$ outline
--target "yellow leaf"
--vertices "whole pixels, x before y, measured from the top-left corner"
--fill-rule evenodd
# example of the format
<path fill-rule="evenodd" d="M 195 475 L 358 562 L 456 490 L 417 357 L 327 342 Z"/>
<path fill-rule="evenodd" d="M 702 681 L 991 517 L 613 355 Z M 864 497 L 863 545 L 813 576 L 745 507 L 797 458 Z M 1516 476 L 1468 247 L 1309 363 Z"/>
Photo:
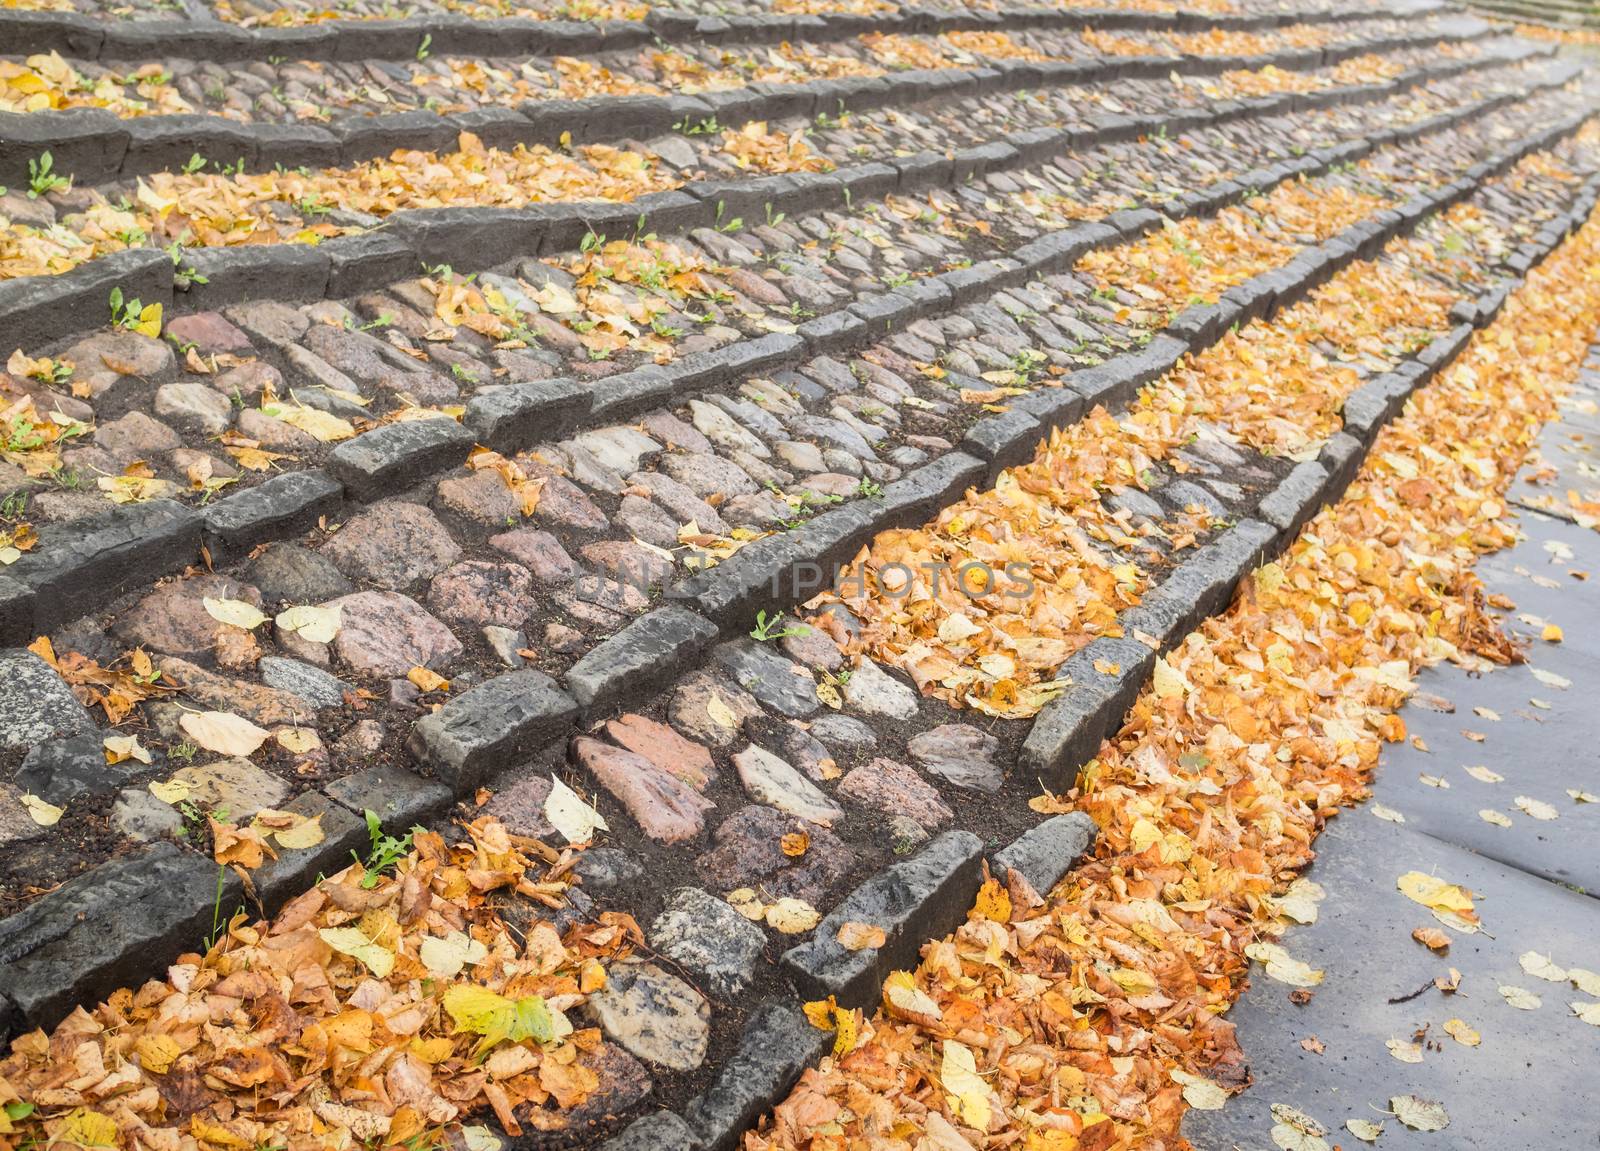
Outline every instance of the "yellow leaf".
<path fill-rule="evenodd" d="M 609 830 L 607 823 L 597 810 L 588 804 L 560 779 L 552 775 L 552 789 L 545 801 L 543 811 L 546 820 L 572 844 L 585 844 L 591 841 L 596 830 Z"/>
<path fill-rule="evenodd" d="M 325 841 L 325 833 L 321 825 L 322 812 L 316 815 L 302 820 L 291 827 L 275 830 L 273 836 L 277 843 L 284 848 L 300 850 L 308 849 Z"/>
<path fill-rule="evenodd" d="M 441 937 L 430 936 L 423 939 L 419 949 L 419 958 L 432 974 L 441 979 L 453 978 L 466 966 L 480 962 L 487 956 L 487 946 L 458 930 Z"/>
<path fill-rule="evenodd" d="M 139 737 L 135 734 L 123 736 L 119 735 L 105 737 L 102 743 L 108 764 L 117 764 L 129 759 L 148 765 L 152 762 L 150 752 L 140 744 Z"/>
<path fill-rule="evenodd" d="M 1516 796 L 1514 802 L 1515 806 L 1534 819 L 1542 821 L 1556 820 L 1560 814 L 1552 804 L 1526 796 Z"/>
<path fill-rule="evenodd" d="M 238 627 L 248 631 L 265 622 L 268 617 L 257 608 L 247 602 L 238 600 L 204 597 L 202 601 L 205 611 L 214 619 L 222 623 Z"/>
<path fill-rule="evenodd" d="M 180 719 L 180 727 L 197 745 L 206 750 L 229 756 L 248 756 L 254 753 L 268 737 L 270 733 L 240 716 L 224 712 L 185 712 Z"/>
<path fill-rule="evenodd" d="M 161 332 L 163 312 L 163 305 L 159 303 L 153 303 L 142 307 L 138 323 L 134 325 L 133 330 L 153 339 L 159 337 Z"/>
<path fill-rule="evenodd" d="M 387 977 L 393 968 L 395 960 L 394 952 L 372 941 L 359 928 L 353 927 L 321 928 L 318 933 L 322 940 L 335 950 L 358 960 L 375 976 L 381 979 Z"/>
<path fill-rule="evenodd" d="M 1136 853 L 1141 853 L 1156 843 L 1161 841 L 1164 837 L 1159 827 L 1148 819 L 1141 817 L 1135 821 L 1130 833 L 1130 850 Z"/>
<path fill-rule="evenodd" d="M 355 429 L 348 421 L 321 410 L 300 405 L 267 404 L 261 409 L 264 413 L 305 432 L 321 442 L 337 442 L 355 437 Z"/>
<path fill-rule="evenodd" d="M 987 1085 L 977 1073 L 975 1059 L 971 1050 L 963 1044 L 953 1040 L 945 1040 L 939 1080 L 947 1094 L 947 1103 L 963 1122 L 981 1131 L 987 1131 L 991 1120 L 990 1092 Z"/>
<path fill-rule="evenodd" d="M 1346 1127 L 1356 1138 L 1369 1143 L 1375 1143 L 1382 1134 L 1383 1123 L 1360 1119 L 1346 1120 Z"/>
<path fill-rule="evenodd" d="M 1175 699 L 1184 697 L 1192 688 L 1186 677 L 1172 667 L 1165 658 L 1157 658 L 1153 676 L 1153 687 L 1157 696 L 1162 699 Z"/>
<path fill-rule="evenodd" d="M 1412 1095 L 1394 1097 L 1390 1098 L 1390 1109 L 1405 1126 L 1422 1131 L 1436 1131 L 1444 1129 L 1449 1123 L 1449 1117 L 1441 1103 L 1421 1099 Z"/>
<path fill-rule="evenodd" d="M 766 913 L 766 906 L 758 897 L 752 888 L 741 888 L 728 893 L 725 900 L 740 914 L 750 921 L 762 921 Z"/>
<path fill-rule="evenodd" d="M 1462 888 L 1436 877 L 1413 871 L 1402 875 L 1397 881 L 1398 889 L 1412 900 L 1437 911 L 1468 913 L 1474 911 L 1470 894 Z"/>
<path fill-rule="evenodd" d="M 898 970 L 891 973 L 885 980 L 883 988 L 884 999 L 889 1006 L 906 1016 L 936 1020 L 942 1018 L 942 1011 L 934 1000 L 916 986 L 914 977 L 910 972 Z"/>
<path fill-rule="evenodd" d="M 1519 965 L 1525 973 L 1550 982 L 1563 983 L 1569 980 L 1568 972 L 1555 964 L 1550 957 L 1530 950 L 1519 957 Z"/>
<path fill-rule="evenodd" d="M 886 931 L 878 926 L 859 922 L 849 921 L 842 924 L 836 934 L 837 941 L 847 950 L 852 951 L 881 948 L 887 940 Z"/>
<path fill-rule="evenodd" d="M 424 1062 L 431 1065 L 441 1063 L 450 1057 L 453 1052 L 454 1044 L 449 1038 L 440 1036 L 428 1039 L 413 1038 L 407 1049 Z"/>
<path fill-rule="evenodd" d="M 1481 1042 L 1481 1035 L 1459 1018 L 1453 1018 L 1444 1022 L 1443 1027 L 1447 1034 L 1463 1045 L 1471 1047 L 1479 1046 Z"/>
<path fill-rule="evenodd" d="M 253 1144 L 225 1126 L 205 1120 L 197 1113 L 190 1119 L 190 1133 L 196 1140 L 216 1146 L 232 1148 L 249 1149 Z"/>
<path fill-rule="evenodd" d="M 310 728 L 282 728 L 274 732 L 274 739 L 283 748 L 293 754 L 307 754 L 322 746 L 322 742 L 317 732 Z"/>
<path fill-rule="evenodd" d="M 1174 1068 L 1170 1073 L 1172 1080 L 1183 1086 L 1183 1099 L 1192 1107 L 1199 1110 L 1220 1110 L 1227 1100 L 1227 1091 L 1214 1081 Z"/>
<path fill-rule="evenodd" d="M 316 643 L 330 643 L 337 635 L 341 626 L 341 610 L 337 607 L 305 606 L 293 606 L 279 613 L 274 620 L 277 629 L 295 634 L 303 640 Z"/>
<path fill-rule="evenodd" d="M 708 697 L 706 708 L 708 715 L 718 726 L 728 730 L 735 730 L 738 726 L 738 720 L 728 705 L 721 700 L 720 696 L 713 692 Z"/>
<path fill-rule="evenodd" d="M 1497 989 L 1509 1006 L 1523 1010 L 1537 1010 L 1543 1003 L 1539 996 L 1522 988 L 1510 985 L 1501 985 Z"/>
<path fill-rule="evenodd" d="M 1558 643 L 1562 642 L 1564 638 L 1564 634 L 1562 630 L 1558 625 L 1552 624 L 1546 624 L 1542 630 L 1542 639 L 1547 642 L 1552 643 Z"/>
<path fill-rule="evenodd" d="M 145 1034 L 136 1041 L 134 1049 L 143 1070 L 156 1074 L 165 1074 L 177 1057 L 182 1053 L 182 1049 L 175 1039 L 165 1034 Z"/>
<path fill-rule="evenodd" d="M 1400 1040 L 1395 1038 L 1391 1038 L 1386 1041 L 1386 1047 L 1393 1058 L 1404 1063 L 1419 1064 L 1423 1062 L 1423 1050 L 1420 1043 Z"/>
<path fill-rule="evenodd" d="M 113 476 L 100 476 L 96 484 L 114 503 L 125 504 L 170 497 L 178 493 L 177 485 L 165 479 L 127 475 Z"/>
<path fill-rule="evenodd" d="M 783 934 L 799 934 L 812 930 L 820 920 L 820 913 L 807 902 L 794 898 L 782 898 L 767 907 L 764 918 L 767 924 Z"/>
<path fill-rule="evenodd" d="M 1141 995 L 1152 994 L 1159 990 L 1159 985 L 1155 978 L 1147 972 L 1137 969 L 1125 967 L 1114 968 L 1109 974 L 1112 979 L 1126 992 L 1132 995 Z"/>
<path fill-rule="evenodd" d="M 1306 987 L 1319 985 L 1323 981 L 1324 972 L 1311 968 L 1303 962 L 1293 958 L 1285 949 L 1275 943 L 1257 942 L 1245 946 L 1246 955 L 1262 963 L 1269 977 L 1293 986 Z"/>
<path fill-rule="evenodd" d="M 148 784 L 149 791 L 157 798 L 163 802 L 175 805 L 189 798 L 192 789 L 186 780 L 174 778 L 166 781 L 153 781 Z"/>
<path fill-rule="evenodd" d="M 115 1120 L 104 1114 L 79 1107 L 65 1116 L 53 1130 L 51 1142 L 73 1144 L 83 1148 L 114 1147 L 118 1141 L 118 1132 Z"/>
<path fill-rule="evenodd" d="M 20 801 L 32 820 L 38 825 L 44 827 L 54 826 L 61 819 L 64 809 L 49 803 L 37 796 L 30 793 L 21 795 Z"/>
<path fill-rule="evenodd" d="M 423 692 L 449 691 L 449 680 L 422 666 L 414 666 L 407 673 L 407 679 Z"/>
<path fill-rule="evenodd" d="M 1012 909 L 1009 894 L 998 881 L 991 878 L 981 886 L 972 913 L 980 918 L 986 919 L 999 923 L 1009 923 Z"/>

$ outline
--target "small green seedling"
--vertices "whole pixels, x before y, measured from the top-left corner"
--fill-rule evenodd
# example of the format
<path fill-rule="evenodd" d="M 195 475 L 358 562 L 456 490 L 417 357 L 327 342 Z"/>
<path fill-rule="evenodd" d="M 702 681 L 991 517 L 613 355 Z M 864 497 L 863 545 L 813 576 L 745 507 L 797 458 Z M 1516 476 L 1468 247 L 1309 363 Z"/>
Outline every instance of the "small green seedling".
<path fill-rule="evenodd" d="M 367 859 L 363 861 L 358 853 L 352 851 L 353 858 L 365 871 L 359 886 L 369 890 L 375 887 L 383 874 L 393 869 L 411 849 L 415 834 L 425 829 L 415 826 L 401 839 L 384 833 L 378 816 L 368 808 L 364 813 L 370 840 L 370 847 Z"/>
<path fill-rule="evenodd" d="M 810 633 L 811 628 L 805 625 L 785 626 L 781 624 L 785 614 L 781 611 L 774 614 L 770 619 L 765 611 L 759 611 L 757 618 L 757 626 L 749 633 L 757 642 L 767 642 L 791 636 L 802 636 Z"/>
<path fill-rule="evenodd" d="M 28 163 L 30 182 L 29 199 L 36 199 L 53 191 L 70 187 L 72 177 L 60 175 L 53 170 L 53 159 L 50 151 L 44 151 L 37 161 L 31 159 Z"/>

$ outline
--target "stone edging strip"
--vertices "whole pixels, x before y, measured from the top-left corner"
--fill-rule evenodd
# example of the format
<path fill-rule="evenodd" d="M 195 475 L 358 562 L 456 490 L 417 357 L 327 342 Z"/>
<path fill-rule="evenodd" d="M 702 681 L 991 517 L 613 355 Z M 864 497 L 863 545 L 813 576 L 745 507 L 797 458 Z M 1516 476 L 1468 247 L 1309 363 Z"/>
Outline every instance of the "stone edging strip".
<path fill-rule="evenodd" d="M 776 43 L 784 40 L 835 39 L 870 32 L 919 33 L 1000 28 L 1095 28 L 1153 31 L 1201 30 L 1214 27 L 1260 31 L 1297 23 L 1338 23 L 1391 15 L 1409 17 L 1452 12 L 1441 0 L 1400 0 L 1389 13 L 1364 7 L 1326 8 L 1318 11 L 1209 16 L 1104 10 L 1068 10 L 1022 6 L 990 12 L 949 12 L 908 6 L 886 16 L 800 15 L 701 16 L 667 11 L 653 11 L 645 21 L 550 21 L 513 17 L 485 20 L 442 14 L 395 19 L 334 21 L 291 28 L 246 28 L 214 20 L 103 21 L 72 13 L 0 9 L 0 44 L 16 54 L 57 52 L 81 60 L 142 61 L 161 56 L 226 62 L 264 60 L 271 56 L 308 60 L 411 59 L 426 36 L 432 53 L 489 56 L 579 55 L 649 45 L 656 37 L 693 39 L 723 45 Z"/>

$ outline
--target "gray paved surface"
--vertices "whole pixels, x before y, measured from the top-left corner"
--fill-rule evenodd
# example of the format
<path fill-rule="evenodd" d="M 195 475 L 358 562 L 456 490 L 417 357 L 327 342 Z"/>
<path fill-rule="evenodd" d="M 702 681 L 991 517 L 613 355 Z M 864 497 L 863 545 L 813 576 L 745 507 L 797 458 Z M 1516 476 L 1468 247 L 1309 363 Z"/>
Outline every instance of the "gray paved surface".
<path fill-rule="evenodd" d="M 1447 665 L 1422 674 L 1418 689 L 1454 703 L 1453 714 L 1410 704 L 1403 713 L 1411 733 L 1427 742 L 1427 754 L 1408 743 L 1386 747 L 1373 800 L 1403 813 L 1404 826 L 1374 817 L 1371 802 L 1334 819 L 1318 842 L 1318 861 L 1308 874 L 1328 890 L 1317 924 L 1291 931 L 1282 941 L 1294 956 L 1326 971 L 1325 981 L 1305 1007 L 1289 1001 L 1290 987 L 1259 974 L 1232 1014 L 1256 1082 L 1219 1112 L 1190 1111 L 1183 1132 L 1202 1151 L 1271 1149 L 1274 1102 L 1295 1106 L 1329 1127 L 1328 1146 L 1363 1147 L 1344 1127 L 1346 1119 L 1385 1120 L 1378 1147 L 1560 1150 L 1600 1146 L 1600 1109 L 1595 1106 L 1600 1059 L 1600 1030 L 1575 1018 L 1568 1003 L 1592 1000 L 1568 983 L 1547 982 L 1521 970 L 1518 956 L 1536 950 L 1563 967 L 1600 968 L 1600 804 L 1574 802 L 1569 787 L 1600 795 L 1600 568 L 1600 534 L 1564 520 L 1522 512 L 1527 541 L 1478 565 L 1489 590 L 1514 599 L 1510 628 L 1533 638 L 1528 663 L 1479 677 Z M 1413 927 L 1436 926 L 1429 913 L 1396 890 L 1396 878 L 1415 869 L 1472 889 L 1485 930 L 1471 936 L 1452 933 L 1449 954 L 1438 957 L 1410 938 Z M 1513 498 L 1600 486 L 1585 470 L 1600 439 L 1600 419 L 1572 409 L 1569 422 L 1547 426 L 1540 449 L 1562 475 L 1535 488 L 1519 479 Z M 1452 1122 L 1436 1134 L 1411 1131 L 1383 1113 L 1391 1096 L 1408 1093 L 1443 1102 Z M 1429 1042 L 1421 1064 L 1401 1063 L 1384 1046 L 1389 1038 L 1408 1040 L 1426 1025 Z M 1453 966 L 1463 973 L 1458 993 L 1449 997 L 1436 990 L 1393 1004 Z M 1537 1011 L 1511 1009 L 1497 990 L 1502 983 L 1526 988 L 1543 999 Z M 1469 1049 L 1443 1033 L 1450 1018 L 1459 1018 L 1482 1034 L 1482 1045 Z M 1515 806 L 1518 795 L 1551 804 L 1559 818 L 1538 821 Z M 1561 626 L 1565 642 L 1555 645 L 1539 641 L 1539 619 Z M 1503 783 L 1482 783 L 1464 769 L 1481 764 L 1504 777 Z M 1509 829 L 1480 819 L 1480 809 L 1499 810 L 1513 821 Z M 1566 689 L 1536 678 L 1535 668 L 1572 681 Z M 1320 1056 L 1300 1046 L 1311 1035 L 1326 1047 Z M 1421 781 L 1424 774 L 1446 780 L 1448 790 Z M 1473 713 L 1489 707 L 1500 720 Z"/>

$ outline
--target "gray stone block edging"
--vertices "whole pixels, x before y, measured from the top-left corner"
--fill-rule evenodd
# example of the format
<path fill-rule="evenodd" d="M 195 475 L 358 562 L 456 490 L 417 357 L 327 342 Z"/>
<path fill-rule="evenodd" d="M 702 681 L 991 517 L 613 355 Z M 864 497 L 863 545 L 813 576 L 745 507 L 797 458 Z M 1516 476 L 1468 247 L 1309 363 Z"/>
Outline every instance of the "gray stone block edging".
<path fill-rule="evenodd" d="M 96 1002 L 122 986 L 137 986 L 184 951 L 200 949 L 210 924 L 219 868 L 210 860 L 169 843 L 157 843 L 95 868 L 0 921 L 0 994 L 14 1004 L 27 1026 L 52 1026 L 80 1002 Z M 224 881 L 224 902 L 230 909 L 237 903 L 243 885 L 228 871 Z"/>
<path fill-rule="evenodd" d="M 1098 827 L 1085 812 L 1073 812 L 1054 816 L 1026 831 L 992 856 L 991 873 L 1003 883 L 1014 870 L 1040 895 L 1047 894 L 1092 848 L 1098 836 Z"/>
<path fill-rule="evenodd" d="M 91 611 L 133 587 L 144 585 L 199 559 L 203 520 L 202 513 L 172 500 L 154 500 L 143 503 L 111 506 L 104 512 L 77 520 L 42 526 L 39 545 L 5 570 L 0 586 L 0 645 L 21 644 Z"/>
<path fill-rule="evenodd" d="M 276 474 L 257 486 L 220 499 L 203 508 L 203 543 L 213 564 L 226 563 L 247 553 L 256 545 L 309 531 L 324 516 L 335 516 L 343 505 L 344 487 L 319 468 Z"/>
<path fill-rule="evenodd" d="M 860 885 L 824 917 L 808 941 L 788 950 L 780 964 L 806 1000 L 824 999 L 831 995 L 844 1008 L 872 1007 L 878 1002 L 883 978 L 896 969 L 915 969 L 923 942 L 949 933 L 963 922 L 982 881 L 983 841 L 969 831 L 951 830 L 934 837 L 916 856 L 895 862 Z M 850 951 L 835 938 L 841 926 L 850 921 L 883 928 L 887 937 L 883 947 Z"/>
<path fill-rule="evenodd" d="M 438 471 L 460 464 L 476 441 L 472 431 L 452 419 L 441 417 L 404 421 L 381 426 L 340 444 L 329 454 L 328 467 L 355 499 L 367 501 L 410 487 Z"/>
<path fill-rule="evenodd" d="M 813 1066 L 831 1044 L 828 1035 L 812 1026 L 797 1005 L 772 1001 L 760 1005 L 746 1026 L 735 1051 L 722 1063 L 710 1087 L 686 1105 L 682 1116 L 704 1151 L 735 1151 L 741 1136 L 765 1111 L 785 1097 L 807 1067 Z"/>
<path fill-rule="evenodd" d="M 494 769 L 521 760 L 573 731 L 579 705 L 546 674 L 529 668 L 500 674 L 453 697 L 413 725 L 407 746 L 411 754 L 458 797 L 473 791 Z"/>
<path fill-rule="evenodd" d="M 586 718 L 596 718 L 622 699 L 644 697 L 672 681 L 719 637 L 717 627 L 696 613 L 677 606 L 665 606 L 644 614 L 582 656 L 565 675 L 567 688 Z"/>
<path fill-rule="evenodd" d="M 718 205 L 737 197 L 759 215 L 765 206 L 792 214 L 842 204 L 845 192 L 868 196 L 892 172 L 894 184 L 881 190 L 911 192 L 958 182 L 964 172 L 1007 169 L 1036 160 L 1053 146 L 1042 136 L 1025 151 L 1002 144 L 957 151 L 955 160 L 929 153 L 820 174 L 755 177 L 746 181 L 693 182 L 677 190 L 650 194 L 625 203 L 591 201 L 535 204 L 522 208 L 407 209 L 394 213 L 374 232 L 336 238 L 315 247 L 288 243 L 185 251 L 181 260 L 205 277 L 174 293 L 173 266 L 165 252 L 138 250 L 102 256 L 59 275 L 22 277 L 0 283 L 0 344 L 31 346 L 76 334 L 86 317 L 102 312 L 111 287 L 172 310 L 200 311 L 255 298 L 334 299 L 377 289 L 424 264 L 446 263 L 463 272 L 475 272 L 513 258 L 574 247 L 586 232 L 626 232 L 643 216 L 648 229 L 667 234 L 714 223 Z M 1419 83 L 1516 61 L 1511 54 L 1486 53 L 1475 59 L 1422 66 L 1384 84 L 1285 95 L 1177 117 L 1128 117 L 1086 133 L 1044 130 L 1056 150 L 1088 148 L 1126 137 L 1361 100 L 1375 101 Z M 27 161 L 54 144 L 32 123 L 25 135 L 8 124 L 69 113 L 0 114 L 0 183 L 10 171 L 25 174 Z M 115 155 L 118 168 L 77 172 L 83 184 L 122 176 L 126 152 L 105 139 L 120 129 L 102 121 L 63 120 L 63 128 L 98 142 L 72 146 L 85 163 Z M 439 142 L 414 139 L 421 126 L 408 118 L 384 142 L 393 147 Z M 1457 120 L 1506 101 L 1493 97 L 1445 115 Z M 1372 146 L 1411 136 L 1417 124 L 1367 141 Z M 1544 45 L 1521 56 L 1548 55 L 1555 45 Z M 1529 93 L 1558 82 L 1534 80 Z M 947 274 L 952 285 L 964 278 Z"/>
<path fill-rule="evenodd" d="M 73 13 L 7 10 L 0 14 L 0 42 L 16 54 L 56 51 L 80 59 L 142 62 L 161 55 L 231 62 L 279 57 L 304 60 L 412 59 L 426 35 L 433 53 L 487 56 L 572 55 L 647 45 L 653 37 L 694 39 L 726 45 L 840 38 L 866 32 L 930 33 L 990 28 L 1003 19 L 1007 27 L 1058 28 L 1090 27 L 1156 31 L 1188 31 L 1216 27 L 1260 31 L 1293 23 L 1341 23 L 1373 18 L 1372 8 L 1331 6 L 1312 11 L 1252 14 L 1148 13 L 1119 10 L 1066 10 L 1016 5 L 995 13 L 946 13 L 911 7 L 872 17 L 759 15 L 720 17 L 665 11 L 652 12 L 645 21 L 574 21 L 509 18 L 482 20 L 442 14 L 398 19 L 337 21 L 306 27 L 249 29 L 212 20 L 103 21 Z M 1444 3 L 1423 2 L 1392 6 L 1387 14 L 1418 19 L 1450 11 Z"/>

